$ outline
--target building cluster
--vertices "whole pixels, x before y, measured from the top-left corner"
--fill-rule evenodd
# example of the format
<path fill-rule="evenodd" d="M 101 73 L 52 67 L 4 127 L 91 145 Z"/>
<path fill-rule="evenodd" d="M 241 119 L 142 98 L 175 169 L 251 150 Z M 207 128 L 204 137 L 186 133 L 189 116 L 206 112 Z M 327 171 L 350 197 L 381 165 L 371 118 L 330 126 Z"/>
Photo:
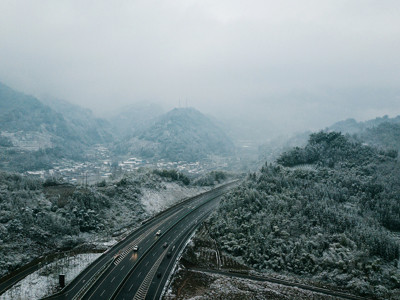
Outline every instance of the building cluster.
<path fill-rule="evenodd" d="M 226 162 L 213 159 L 205 162 L 184 162 L 186 161 L 173 162 L 162 160 L 154 161 L 154 162 L 136 157 L 113 157 L 109 150 L 105 147 L 99 145 L 87 153 L 87 161 L 83 162 L 78 162 L 66 159 L 62 159 L 54 162 L 52 170 L 27 171 L 26 174 L 37 176 L 43 179 L 50 178 L 60 179 L 65 182 L 77 184 L 91 184 L 105 180 L 113 179 L 113 175 L 117 179 L 120 175 L 135 171 L 141 168 L 152 169 L 175 169 L 181 172 L 194 175 L 206 173 L 206 172 L 226 167 Z"/>

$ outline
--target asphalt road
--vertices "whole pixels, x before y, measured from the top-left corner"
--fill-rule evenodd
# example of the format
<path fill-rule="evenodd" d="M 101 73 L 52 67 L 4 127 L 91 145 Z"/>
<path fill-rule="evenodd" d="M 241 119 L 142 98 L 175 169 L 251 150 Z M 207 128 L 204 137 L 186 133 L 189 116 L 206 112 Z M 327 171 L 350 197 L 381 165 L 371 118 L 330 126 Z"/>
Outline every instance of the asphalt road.
<path fill-rule="evenodd" d="M 161 295 L 162 291 L 179 253 L 194 230 L 201 222 L 216 206 L 221 196 L 236 183 L 231 183 L 192 198 L 169 209 L 158 215 L 131 234 L 124 240 L 107 251 L 95 261 L 61 292 L 45 299 L 155 299 Z M 134 250 L 135 245 L 139 247 L 138 251 Z M 155 235 L 160 229 L 161 235 Z"/>
<path fill-rule="evenodd" d="M 175 264 L 177 257 L 196 227 L 201 224 L 202 220 L 209 215 L 212 210 L 215 209 L 218 202 L 218 198 L 192 212 L 174 226 L 160 238 L 156 245 L 147 253 L 142 258 L 132 270 L 131 274 L 126 279 L 120 287 L 117 294 L 114 295 L 115 299 L 159 299 L 168 278 Z"/>

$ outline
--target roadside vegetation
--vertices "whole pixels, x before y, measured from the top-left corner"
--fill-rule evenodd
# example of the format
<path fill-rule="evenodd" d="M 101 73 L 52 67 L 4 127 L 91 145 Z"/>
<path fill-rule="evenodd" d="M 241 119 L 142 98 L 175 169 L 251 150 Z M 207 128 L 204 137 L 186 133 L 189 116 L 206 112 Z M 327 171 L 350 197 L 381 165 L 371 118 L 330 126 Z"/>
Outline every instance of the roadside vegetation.
<path fill-rule="evenodd" d="M 141 170 L 110 182 L 102 181 L 94 185 L 82 186 L 67 184 L 53 178 L 44 181 L 37 178 L 4 172 L 0 172 L 0 277 L 13 270 L 44 254 L 56 251 L 68 250 L 86 244 L 89 248 L 94 240 L 108 240 L 140 225 L 142 221 L 166 206 L 171 205 L 182 198 L 199 193 L 205 189 L 191 184 L 188 177 L 174 170 L 153 171 L 147 170 Z M 149 210 L 149 200 L 153 201 Z"/>

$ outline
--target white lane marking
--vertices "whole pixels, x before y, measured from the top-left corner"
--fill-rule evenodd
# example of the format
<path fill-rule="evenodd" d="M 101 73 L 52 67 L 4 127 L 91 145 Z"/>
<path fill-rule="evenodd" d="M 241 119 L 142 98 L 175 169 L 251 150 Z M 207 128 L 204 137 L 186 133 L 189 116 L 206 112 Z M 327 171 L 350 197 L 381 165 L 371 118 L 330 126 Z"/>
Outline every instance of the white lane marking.
<path fill-rule="evenodd" d="M 114 262 L 115 265 L 118 265 L 125 257 L 129 252 L 131 252 L 134 246 L 137 245 L 153 232 L 158 227 L 160 227 L 169 220 L 169 224 L 170 223 L 175 215 L 178 214 L 179 210 L 169 216 L 165 219 L 151 227 L 151 228 L 144 232 L 132 242 L 131 242 L 124 248 L 118 252 L 118 256 Z"/>
<path fill-rule="evenodd" d="M 115 277 L 115 275 L 111 281 L 112 283 L 114 281 Z"/>
<path fill-rule="evenodd" d="M 164 251 L 155 263 L 147 274 L 139 288 L 133 298 L 133 300 L 143 300 L 146 298 L 148 290 L 152 281 L 153 281 L 155 275 L 157 270 L 166 254 L 167 250 L 164 250 Z"/>
<path fill-rule="evenodd" d="M 121 266 L 123 267 L 119 270 L 122 271 L 123 270 L 125 266 Z"/>
<path fill-rule="evenodd" d="M 104 289 L 100 296 L 102 296 L 104 294 L 105 290 Z"/>
<path fill-rule="evenodd" d="M 137 277 L 139 278 L 142 273 L 143 272 L 140 272 Z"/>
<path fill-rule="evenodd" d="M 132 291 L 131 290 L 134 284 L 132 284 L 129 289 L 128 291 Z"/>

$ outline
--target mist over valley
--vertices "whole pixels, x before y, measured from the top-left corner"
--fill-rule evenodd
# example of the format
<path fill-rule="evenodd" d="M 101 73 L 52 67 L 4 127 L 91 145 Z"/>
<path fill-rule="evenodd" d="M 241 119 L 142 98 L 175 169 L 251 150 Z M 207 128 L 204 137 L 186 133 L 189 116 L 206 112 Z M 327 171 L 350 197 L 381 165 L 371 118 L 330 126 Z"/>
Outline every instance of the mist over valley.
<path fill-rule="evenodd" d="M 44 1 L 32 3 L 17 0 L 0 4 L 0 299 L 376 299 L 400 299 L 400 99 L 399 78 L 400 44 L 399 3 L 395 1 L 257 1 L 150 1 L 116 2 Z"/>

